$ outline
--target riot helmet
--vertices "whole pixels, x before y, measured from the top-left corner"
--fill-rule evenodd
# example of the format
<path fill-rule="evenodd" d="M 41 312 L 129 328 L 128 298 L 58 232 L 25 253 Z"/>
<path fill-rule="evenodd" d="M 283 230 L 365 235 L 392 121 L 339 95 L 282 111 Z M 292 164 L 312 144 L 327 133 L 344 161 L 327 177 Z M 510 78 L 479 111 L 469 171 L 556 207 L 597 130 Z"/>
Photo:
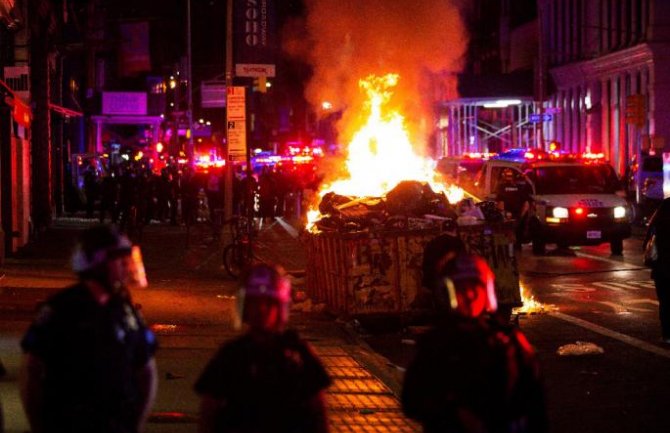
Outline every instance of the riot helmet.
<path fill-rule="evenodd" d="M 87 228 L 81 235 L 72 256 L 72 269 L 83 279 L 97 281 L 107 289 L 114 292 L 119 290 L 122 285 L 124 289 L 134 287 L 147 287 L 147 282 L 141 252 L 138 246 L 133 246 L 128 238 L 113 226 L 100 225 Z"/>
<path fill-rule="evenodd" d="M 497 309 L 497 301 L 495 293 L 494 275 L 487 263 L 482 257 L 461 252 L 452 256 L 444 265 L 439 272 L 443 283 L 436 292 L 436 301 L 442 308 L 467 317 L 477 317 L 486 312 L 494 313 Z"/>
<path fill-rule="evenodd" d="M 266 303 L 270 305 L 276 305 L 278 315 L 277 320 L 279 327 L 283 327 L 288 321 L 288 315 L 291 298 L 291 284 L 282 267 L 277 265 L 261 264 L 253 266 L 246 271 L 241 280 L 242 284 L 238 297 L 238 304 L 241 321 L 253 325 L 250 321 L 254 321 L 253 316 L 264 315 L 267 310 L 261 310 L 257 307 L 262 303 Z M 261 321 L 272 320 L 263 317 Z"/>

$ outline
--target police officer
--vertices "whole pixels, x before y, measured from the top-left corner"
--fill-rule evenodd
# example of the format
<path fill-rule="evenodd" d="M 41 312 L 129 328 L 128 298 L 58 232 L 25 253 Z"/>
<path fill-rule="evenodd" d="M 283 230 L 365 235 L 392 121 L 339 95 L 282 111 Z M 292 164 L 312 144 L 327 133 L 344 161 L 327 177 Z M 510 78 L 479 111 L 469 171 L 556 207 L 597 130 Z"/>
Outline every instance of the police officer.
<path fill-rule="evenodd" d="M 446 262 L 440 272 L 443 280 L 442 288 L 436 297 L 446 313 L 434 328 L 422 335 L 418 342 L 416 355 L 406 371 L 401 398 L 403 413 L 422 424 L 425 432 L 487 432 L 524 433 L 546 431 L 546 419 L 537 361 L 533 350 L 520 330 L 509 325 L 495 317 L 497 305 L 494 289 L 494 279 L 492 271 L 481 257 L 459 252 Z"/>
<path fill-rule="evenodd" d="M 517 173 L 511 168 L 505 168 L 501 173 L 501 177 L 497 185 L 496 192 L 496 199 L 498 205 L 507 217 L 517 220 L 515 232 L 516 236 L 516 243 L 517 249 L 521 244 L 532 197 L 532 191 L 530 185 Z"/>
<path fill-rule="evenodd" d="M 242 279 L 243 285 L 239 295 L 242 320 L 249 328 L 242 336 L 223 344 L 205 368 L 195 385 L 195 392 L 201 396 L 200 417 L 200 433 L 219 432 L 252 433 L 327 432 L 327 426 L 323 396 L 323 390 L 330 385 L 330 380 L 321 363 L 295 331 L 286 330 L 291 292 L 290 282 L 280 267 L 262 264 L 252 267 Z"/>
<path fill-rule="evenodd" d="M 95 226 L 83 232 L 72 258 L 73 268 L 80 281 L 49 298 L 21 341 L 24 356 L 20 382 L 22 401 L 32 432 L 103 433 L 134 433 L 142 431 L 156 392 L 155 338 L 131 303 L 129 289 L 147 285 L 139 248 L 132 246 L 128 238 L 109 226 Z"/>

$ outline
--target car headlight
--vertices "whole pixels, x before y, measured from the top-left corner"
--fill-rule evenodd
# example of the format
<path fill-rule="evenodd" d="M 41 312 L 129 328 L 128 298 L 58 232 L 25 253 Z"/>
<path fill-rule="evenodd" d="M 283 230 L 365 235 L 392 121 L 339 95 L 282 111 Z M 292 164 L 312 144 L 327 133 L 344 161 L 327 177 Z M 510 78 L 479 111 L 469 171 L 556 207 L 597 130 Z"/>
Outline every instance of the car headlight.
<path fill-rule="evenodd" d="M 568 218 L 569 213 L 567 208 L 561 207 L 554 207 L 552 211 L 552 214 L 554 218 Z"/>
<path fill-rule="evenodd" d="M 625 218 L 626 216 L 626 208 L 623 206 L 616 206 L 618 207 L 614 207 L 614 218 L 617 219 Z"/>

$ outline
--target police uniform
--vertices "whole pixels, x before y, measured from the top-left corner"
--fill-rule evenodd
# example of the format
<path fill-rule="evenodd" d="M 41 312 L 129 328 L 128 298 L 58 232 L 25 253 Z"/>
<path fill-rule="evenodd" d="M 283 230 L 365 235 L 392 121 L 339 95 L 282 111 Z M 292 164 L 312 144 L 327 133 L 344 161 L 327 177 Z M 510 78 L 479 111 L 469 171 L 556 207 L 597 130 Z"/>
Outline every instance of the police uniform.
<path fill-rule="evenodd" d="M 496 195 L 497 200 L 504 202 L 504 209 L 505 213 L 509 212 L 513 218 L 517 220 L 515 229 L 516 247 L 520 248 L 523 241 L 527 223 L 528 212 L 524 212 L 524 206 L 532 201 L 532 191 L 529 185 L 521 179 L 514 180 L 504 179 L 498 184 Z"/>
<path fill-rule="evenodd" d="M 472 432 L 528 433 L 546 431 L 546 417 L 537 361 L 531 347 L 520 331 L 495 319 L 482 316 L 477 318 L 449 316 L 418 340 L 416 356 L 406 371 L 401 398 L 404 414 L 422 424 L 426 433 L 441 432 L 461 433 Z"/>
<path fill-rule="evenodd" d="M 225 402 L 217 417 L 216 432 L 275 432 L 279 433 L 298 432 L 304 433 L 317 431 L 325 416 L 316 406 L 309 404 L 321 391 L 329 386 L 330 380 L 321 363 L 294 330 L 276 334 L 265 334 L 262 339 L 246 334 L 222 346 L 206 367 L 194 387 L 197 394 Z"/>
<path fill-rule="evenodd" d="M 522 181 L 508 181 L 502 180 L 498 186 L 496 193 L 496 200 L 504 202 L 505 212 L 509 212 L 515 218 L 520 218 L 525 203 L 530 201 L 532 192 L 527 184 Z"/>
<path fill-rule="evenodd" d="M 141 396 L 135 373 L 153 357 L 156 349 L 155 335 L 147 328 L 138 312 L 123 298 L 114 295 L 104 306 L 99 304 L 85 285 L 77 284 L 60 292 L 49 299 L 21 341 L 22 350 L 42 360 L 45 367 L 43 424 L 46 432 L 91 433 L 135 433 L 139 416 Z"/>

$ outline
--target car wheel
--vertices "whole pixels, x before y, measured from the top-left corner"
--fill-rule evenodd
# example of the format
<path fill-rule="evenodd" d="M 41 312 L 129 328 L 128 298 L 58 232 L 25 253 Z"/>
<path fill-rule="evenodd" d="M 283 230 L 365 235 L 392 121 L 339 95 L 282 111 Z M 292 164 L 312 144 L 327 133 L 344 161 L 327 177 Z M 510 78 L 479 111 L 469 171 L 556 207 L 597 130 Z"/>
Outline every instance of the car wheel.
<path fill-rule="evenodd" d="M 622 255 L 623 251 L 623 239 L 614 239 L 610 242 L 611 254 L 614 255 L 618 256 Z"/>

